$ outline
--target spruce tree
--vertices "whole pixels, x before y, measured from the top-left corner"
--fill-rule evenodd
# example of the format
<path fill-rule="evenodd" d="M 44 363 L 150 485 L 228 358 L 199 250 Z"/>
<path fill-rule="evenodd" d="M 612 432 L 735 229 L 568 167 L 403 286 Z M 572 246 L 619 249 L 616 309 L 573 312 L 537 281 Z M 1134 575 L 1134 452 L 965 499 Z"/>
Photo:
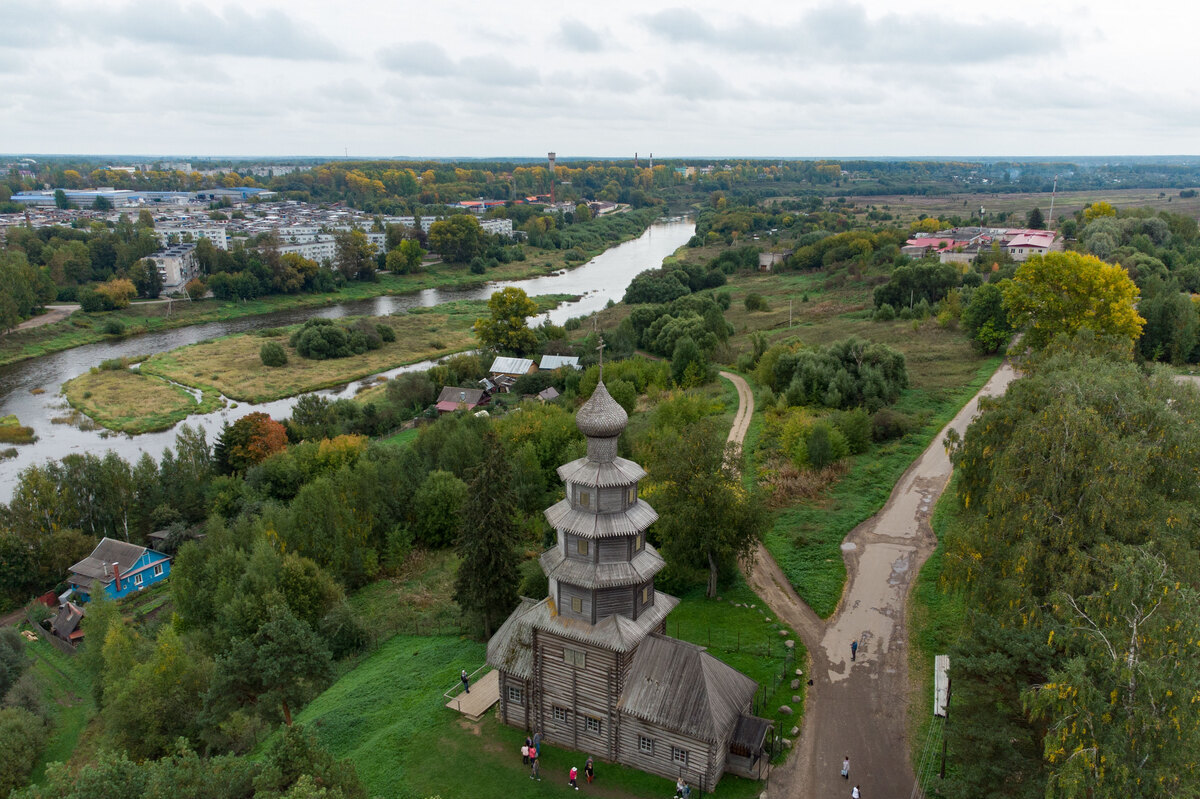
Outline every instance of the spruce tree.
<path fill-rule="evenodd" d="M 457 547 L 461 558 L 455 589 L 455 599 L 464 612 L 481 617 L 486 636 L 490 638 L 498 620 L 507 616 L 517 602 L 517 586 L 520 579 L 519 560 L 516 550 L 518 539 L 518 513 L 512 488 L 511 465 L 495 431 L 489 431 L 483 436 L 482 449 L 485 454 L 482 463 L 473 470 L 462 515 Z"/>

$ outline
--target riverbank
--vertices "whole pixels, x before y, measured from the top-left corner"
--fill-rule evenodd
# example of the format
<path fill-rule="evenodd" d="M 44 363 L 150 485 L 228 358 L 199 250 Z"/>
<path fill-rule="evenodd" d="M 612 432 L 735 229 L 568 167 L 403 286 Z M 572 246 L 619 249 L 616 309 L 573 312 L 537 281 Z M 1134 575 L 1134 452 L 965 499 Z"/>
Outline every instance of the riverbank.
<path fill-rule="evenodd" d="M 395 340 L 357 356 L 322 360 L 303 359 L 289 342 L 290 336 L 300 325 L 225 336 L 154 355 L 140 364 L 137 373 L 126 368 L 94 370 L 64 383 L 62 390 L 70 405 L 107 429 L 134 434 L 166 429 L 190 415 L 212 412 L 224 406 L 221 397 L 238 402 L 260 404 L 345 384 L 412 363 L 439 358 L 477 346 L 472 327 L 476 319 L 488 313 L 485 301 L 460 301 L 426 309 L 414 309 L 400 315 L 367 318 L 372 324 L 383 325 L 395 332 Z M 279 344 L 289 357 L 285 366 L 264 367 L 260 355 L 261 347 L 270 341 Z M 534 298 L 540 315 L 569 298 L 565 295 L 548 295 Z M 199 392 L 199 399 L 189 389 Z"/>
<path fill-rule="evenodd" d="M 38 357 L 114 338 L 102 331 L 111 319 L 120 322 L 126 336 L 139 335 L 212 322 L 220 322 L 276 312 L 320 308 L 346 302 L 388 296 L 413 294 L 428 289 L 464 289 L 481 287 L 487 282 L 533 279 L 576 268 L 617 245 L 636 239 L 655 221 L 652 215 L 644 214 L 644 225 L 595 249 L 576 248 L 555 250 L 524 246 L 525 259 L 490 268 L 482 275 L 473 274 L 465 264 L 433 263 L 418 273 L 403 275 L 381 272 L 377 282 L 349 283 L 337 291 L 319 294 L 273 295 L 245 301 L 200 300 L 165 303 L 135 303 L 124 310 L 89 314 L 76 312 L 64 319 L 0 335 L 0 366 Z"/>

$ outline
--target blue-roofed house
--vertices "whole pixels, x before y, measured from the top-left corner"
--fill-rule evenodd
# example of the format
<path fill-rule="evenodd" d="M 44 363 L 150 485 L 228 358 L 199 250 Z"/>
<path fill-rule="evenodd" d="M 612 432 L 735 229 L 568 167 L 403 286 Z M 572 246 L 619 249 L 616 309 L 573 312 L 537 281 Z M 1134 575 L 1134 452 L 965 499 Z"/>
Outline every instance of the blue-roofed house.
<path fill-rule="evenodd" d="M 105 537 L 89 556 L 71 567 L 69 583 L 83 601 L 88 601 L 97 592 L 102 591 L 110 598 L 120 598 L 166 579 L 170 572 L 170 558 L 165 554 L 151 549 Z"/>

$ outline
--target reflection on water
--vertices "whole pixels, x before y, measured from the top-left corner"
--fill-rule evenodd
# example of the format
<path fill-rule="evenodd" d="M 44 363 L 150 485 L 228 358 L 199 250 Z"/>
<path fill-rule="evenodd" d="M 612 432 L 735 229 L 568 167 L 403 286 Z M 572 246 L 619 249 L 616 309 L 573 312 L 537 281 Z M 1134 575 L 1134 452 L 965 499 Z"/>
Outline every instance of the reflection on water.
<path fill-rule="evenodd" d="M 482 288 L 454 290 L 429 289 L 413 294 L 341 303 L 322 308 L 295 310 L 193 326 L 111 342 L 100 342 L 0 368 L 0 416 L 15 414 L 23 425 L 31 426 L 39 438 L 35 444 L 18 448 L 18 457 L 0 462 L 0 503 L 10 500 L 18 472 L 28 465 L 62 457 L 73 452 L 89 452 L 102 456 L 110 450 L 133 462 L 145 451 L 156 458 L 175 441 L 175 430 L 133 436 L 81 430 L 66 424 L 53 424 L 51 420 L 71 413 L 59 392 L 62 383 L 107 359 L 127 357 L 138 358 L 234 333 L 295 324 L 314 317 L 334 318 L 352 315 L 384 315 L 415 307 L 427 307 L 461 299 L 485 299 L 498 289 L 514 285 L 523 288 L 529 295 L 552 294 L 580 295 L 580 300 L 559 307 L 547 315 L 557 325 L 574 316 L 588 315 L 603 308 L 609 300 L 619 301 L 632 278 L 643 270 L 660 266 L 663 258 L 685 243 L 695 231 L 691 221 L 671 221 L 655 224 L 639 238 L 613 248 L 576 269 L 530 280 L 489 283 Z M 203 427 L 211 441 L 223 424 L 259 410 L 277 418 L 288 416 L 299 396 L 262 404 L 243 403 L 208 414 L 189 417 L 186 423 Z M 343 387 L 315 392 L 332 398 L 353 396 L 362 380 Z M 381 373 L 387 376 L 428 368 L 432 362 L 423 362 Z"/>

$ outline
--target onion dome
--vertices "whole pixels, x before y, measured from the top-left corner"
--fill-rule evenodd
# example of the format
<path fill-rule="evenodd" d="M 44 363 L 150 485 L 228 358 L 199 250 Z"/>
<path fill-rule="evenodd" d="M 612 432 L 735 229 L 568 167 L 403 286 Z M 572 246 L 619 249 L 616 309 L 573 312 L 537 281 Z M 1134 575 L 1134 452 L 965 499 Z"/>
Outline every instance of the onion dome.
<path fill-rule="evenodd" d="M 587 438 L 616 438 L 625 428 L 628 421 L 628 415 L 622 407 L 609 393 L 605 385 L 601 379 L 592 395 L 576 414 L 576 426 Z"/>

